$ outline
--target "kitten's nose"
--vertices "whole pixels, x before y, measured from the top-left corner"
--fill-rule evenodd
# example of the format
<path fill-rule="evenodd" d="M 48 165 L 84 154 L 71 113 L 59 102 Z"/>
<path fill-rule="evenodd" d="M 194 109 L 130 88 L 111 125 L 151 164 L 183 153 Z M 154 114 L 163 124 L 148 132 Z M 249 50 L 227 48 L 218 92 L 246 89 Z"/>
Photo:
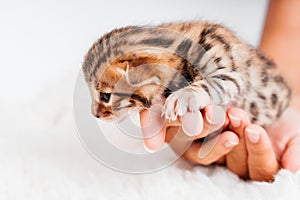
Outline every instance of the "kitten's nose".
<path fill-rule="evenodd" d="M 112 117 L 113 115 L 113 113 L 109 110 L 111 109 L 105 108 L 105 107 L 98 104 L 93 104 L 92 107 L 92 113 L 96 118 L 100 118 L 104 119 L 106 118 L 108 119 Z"/>
<path fill-rule="evenodd" d="M 92 106 L 91 112 L 96 118 L 100 118 L 99 108 L 100 108 L 98 104 L 93 103 Z"/>
<path fill-rule="evenodd" d="M 93 113 L 93 114 L 96 118 L 100 118 L 101 117 L 102 118 L 109 117 L 113 114 L 109 111 L 104 111 L 106 112 L 101 113 L 103 112 L 98 113 L 100 112 L 96 113 Z"/>
<path fill-rule="evenodd" d="M 92 114 L 95 116 L 93 117 L 100 118 L 100 115 L 97 111 L 96 113 L 93 109 Z"/>
<path fill-rule="evenodd" d="M 109 116 L 113 114 L 109 111 L 105 111 L 103 114 L 104 117 L 108 117 Z"/>

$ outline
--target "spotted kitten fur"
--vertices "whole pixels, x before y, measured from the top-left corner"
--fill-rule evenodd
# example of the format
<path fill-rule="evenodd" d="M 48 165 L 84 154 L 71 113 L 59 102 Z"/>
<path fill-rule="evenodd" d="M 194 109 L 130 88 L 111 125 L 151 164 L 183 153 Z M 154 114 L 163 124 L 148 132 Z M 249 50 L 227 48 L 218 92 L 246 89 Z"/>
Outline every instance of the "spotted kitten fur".
<path fill-rule="evenodd" d="M 218 24 L 199 21 L 194 22 L 164 24 L 152 27 L 141 27 L 131 26 L 114 30 L 100 38 L 91 48 L 85 57 L 82 68 L 92 97 L 92 113 L 97 117 L 109 120 L 119 117 L 127 110 L 141 110 L 155 104 L 164 102 L 162 113 L 166 119 L 173 120 L 189 111 L 194 111 L 203 108 L 209 104 L 216 104 L 226 108 L 236 106 L 246 110 L 253 122 L 263 126 L 267 126 L 276 120 L 288 106 L 291 94 L 289 88 L 276 68 L 273 62 L 266 58 L 262 53 L 240 40 L 229 30 Z"/>

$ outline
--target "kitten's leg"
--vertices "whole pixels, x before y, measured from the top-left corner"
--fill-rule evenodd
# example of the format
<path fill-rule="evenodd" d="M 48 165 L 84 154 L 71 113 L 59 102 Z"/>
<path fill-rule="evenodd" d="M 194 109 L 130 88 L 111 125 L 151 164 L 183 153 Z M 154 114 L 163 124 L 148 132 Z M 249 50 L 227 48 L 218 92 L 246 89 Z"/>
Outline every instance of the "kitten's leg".
<path fill-rule="evenodd" d="M 174 92 L 167 98 L 163 108 L 162 111 L 162 115 L 165 115 L 165 118 L 171 120 L 175 121 L 176 120 L 178 116 L 182 116 L 183 115 L 188 111 L 193 112 L 195 111 L 203 108 L 211 103 L 211 100 L 206 84 L 203 83 L 203 81 L 200 81 L 195 83 L 184 88 L 178 90 Z"/>
<path fill-rule="evenodd" d="M 188 86 L 178 90 L 174 92 L 167 98 L 162 111 L 162 115 L 165 115 L 165 118 L 171 120 L 176 120 L 178 116 L 182 116 L 188 111 L 193 112 L 202 109 L 206 106 L 210 104 L 219 105 L 225 108 L 229 106 L 233 103 L 238 106 L 242 103 L 241 92 L 241 88 L 244 88 L 241 73 L 236 73 L 231 72 L 231 76 L 219 74 L 210 74 L 210 76 L 205 79 L 199 80 Z"/>

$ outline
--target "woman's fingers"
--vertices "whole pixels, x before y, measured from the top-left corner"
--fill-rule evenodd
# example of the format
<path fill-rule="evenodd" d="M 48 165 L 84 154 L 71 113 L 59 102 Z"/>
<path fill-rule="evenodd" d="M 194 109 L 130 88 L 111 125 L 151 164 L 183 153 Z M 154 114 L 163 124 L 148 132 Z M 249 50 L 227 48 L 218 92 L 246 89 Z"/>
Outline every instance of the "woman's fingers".
<path fill-rule="evenodd" d="M 192 112 L 188 112 L 184 114 L 181 118 L 182 124 L 182 129 L 184 133 L 188 136 L 193 137 L 199 135 L 199 133 L 201 133 L 203 129 L 203 118 L 200 111 L 196 110 L 198 111 Z"/>
<path fill-rule="evenodd" d="M 202 112 L 203 123 L 203 127 L 201 131 L 193 137 L 188 137 L 191 139 L 187 140 L 185 134 L 183 134 L 181 128 L 177 126 L 172 126 L 167 128 L 166 141 L 171 145 L 175 152 L 181 151 L 183 147 L 192 139 L 195 140 L 189 147 L 183 155 L 185 158 L 196 163 L 204 165 L 208 165 L 216 162 L 220 164 L 225 161 L 224 156 L 236 146 L 239 142 L 238 136 L 234 133 L 229 131 L 223 132 L 225 133 L 220 133 L 223 126 L 229 123 L 224 110 L 220 106 L 208 105 Z M 191 118 L 186 121 L 182 120 L 182 126 L 190 125 L 184 123 L 195 123 L 196 118 Z M 199 139 L 202 138 L 203 143 L 194 139 Z M 203 139 L 203 137 L 212 137 L 209 139 Z"/>
<path fill-rule="evenodd" d="M 154 151 L 160 148 L 164 141 L 171 143 L 174 150 L 181 149 L 185 146 L 191 144 L 191 141 L 208 136 L 210 136 L 214 139 L 205 140 L 205 142 L 202 146 L 202 157 L 200 158 L 198 154 L 199 159 L 205 159 L 202 161 L 206 163 L 210 160 L 215 161 L 219 159 L 220 148 L 215 149 L 215 145 L 220 145 L 220 143 L 218 135 L 224 125 L 226 121 L 226 112 L 222 108 L 218 106 L 210 105 L 205 108 L 202 113 L 199 111 L 193 113 L 189 112 L 182 116 L 179 121 L 169 123 L 166 125 L 164 118 L 161 117 L 161 106 L 157 106 L 153 106 L 148 110 L 144 110 L 140 112 L 140 121 L 146 150 L 150 151 Z M 165 127 L 168 126 L 167 132 Z M 216 133 L 213 137 L 212 133 Z M 172 141 L 176 136 L 176 140 Z M 210 156 L 206 159 L 205 158 L 206 156 Z"/>
<path fill-rule="evenodd" d="M 218 138 L 218 139 L 215 144 L 211 144 L 209 143 L 213 140 L 206 141 L 207 146 L 208 145 L 213 145 L 213 147 L 209 153 L 204 157 L 201 156 L 202 146 L 203 148 L 203 143 L 197 141 L 197 140 L 193 142 L 186 152 L 184 153 L 183 157 L 193 162 L 203 165 L 209 165 L 220 160 L 224 161 L 223 157 L 235 147 L 239 143 L 239 139 L 235 133 L 228 131 L 226 131 L 221 134 Z"/>
<path fill-rule="evenodd" d="M 186 153 L 184 154 L 186 158 L 194 158 L 193 161 L 204 165 L 217 161 L 229 151 L 233 148 L 233 146 L 238 144 L 238 138 L 235 134 L 231 133 L 222 134 L 222 137 L 219 136 L 221 130 L 225 123 L 229 123 L 226 120 L 226 114 L 224 110 L 219 106 L 209 105 L 202 112 L 186 113 L 181 119 L 181 124 L 179 123 L 167 124 L 166 142 L 168 142 L 176 153 L 182 154 L 184 149 L 188 149 Z M 200 138 L 203 138 L 204 142 L 205 143 L 193 142 L 193 141 Z M 210 137 L 210 139 L 206 138 L 203 137 Z"/>
<path fill-rule="evenodd" d="M 296 172 L 300 169 L 300 161 L 299 157 L 300 147 L 300 131 L 295 137 L 291 139 L 289 143 L 288 143 L 285 151 L 282 157 L 281 163 L 283 168 L 287 169 L 295 173 Z"/>
<path fill-rule="evenodd" d="M 182 126 L 182 131 L 186 134 L 181 136 L 183 136 L 183 140 L 188 141 L 194 140 L 196 139 L 203 138 L 219 130 L 223 127 L 227 126 L 228 122 L 226 118 L 226 113 L 220 106 L 210 105 L 205 107 L 202 111 L 202 112 L 199 111 L 191 113 L 192 112 L 187 112 L 185 115 L 180 118 L 180 122 L 176 121 L 176 122 L 167 123 L 167 127 L 175 126 Z M 177 134 L 174 133 L 178 131 L 178 127 L 169 129 L 173 131 L 167 131 L 167 142 L 171 141 L 176 135 Z"/>
<path fill-rule="evenodd" d="M 181 119 L 181 124 L 172 123 L 172 124 L 168 123 L 167 125 L 166 142 L 170 143 L 172 147 L 176 152 L 183 147 L 191 144 L 191 141 L 201 138 L 205 141 L 201 149 L 201 158 L 203 158 L 209 154 L 213 150 L 214 146 L 219 138 L 218 136 L 220 133 L 222 128 L 226 122 L 226 112 L 220 107 L 211 105 L 206 107 L 201 113 L 200 111 L 192 113 L 186 113 Z M 202 138 L 207 137 L 204 139 Z M 176 138 L 176 140 L 173 139 Z"/>
<path fill-rule="evenodd" d="M 230 121 L 229 125 L 229 129 L 237 134 L 239 138 L 239 145 L 238 145 L 231 151 L 230 151 L 226 157 L 226 164 L 228 168 L 229 169 L 233 172 L 241 177 L 246 178 L 248 178 L 248 170 L 247 155 L 247 151 L 245 142 L 244 133 L 245 127 L 249 125 L 250 121 L 246 112 L 241 109 L 237 108 L 232 108 L 228 110 L 227 114 Z"/>
<path fill-rule="evenodd" d="M 144 110 L 140 112 L 140 121 L 142 130 L 143 138 L 144 136 L 144 141 L 145 149 L 151 152 L 159 149 L 163 144 L 165 140 L 166 128 L 165 124 L 165 120 L 161 117 L 161 106 L 153 106 L 148 110 Z"/>
<path fill-rule="evenodd" d="M 223 108 L 219 107 L 221 106 L 211 105 L 207 105 L 202 111 L 203 124 L 203 128 L 195 137 L 195 139 L 203 138 L 221 129 L 224 125 L 226 121 L 226 113 Z M 193 123 L 193 121 L 189 122 L 192 123 Z"/>
<path fill-rule="evenodd" d="M 259 181 L 271 181 L 277 172 L 279 168 L 273 148 L 266 132 L 262 127 L 250 123 L 246 112 L 238 108 L 232 108 L 228 110 L 228 115 L 230 122 L 229 126 L 230 130 L 234 131 L 239 137 L 240 143 L 231 151 L 227 154 L 226 159 L 226 163 L 228 168 L 235 173 L 241 177 Z"/>
<path fill-rule="evenodd" d="M 285 110 L 283 114 L 276 123 L 272 124 L 267 130 L 268 135 L 274 148 L 275 152 L 277 152 L 277 156 L 280 157 L 281 167 L 282 167 L 291 171 L 294 172 L 298 171 L 300 168 L 300 161 L 299 157 L 300 147 L 300 129 L 299 125 L 300 113 L 291 107 Z"/>
<path fill-rule="evenodd" d="M 278 162 L 277 162 L 275 154 L 270 141 L 266 132 L 263 128 L 257 125 L 252 124 L 247 126 L 245 130 L 247 153 L 248 151 L 248 170 L 250 180 L 263 181 L 273 181 L 274 175 L 278 172 L 279 168 Z M 300 151 L 300 146 L 295 150 Z"/>
<path fill-rule="evenodd" d="M 183 140 L 188 141 L 194 140 L 197 139 L 202 138 L 218 130 L 222 127 L 223 127 L 226 120 L 226 113 L 221 107 L 213 105 L 210 105 L 205 107 L 202 111 L 188 112 L 181 117 L 180 118 L 180 122 L 178 125 L 178 121 L 169 123 L 167 123 L 167 127 L 176 125 L 182 127 L 182 131 L 184 132 L 186 136 L 183 135 Z M 173 135 L 174 137 L 174 134 L 170 134 Z M 170 136 L 169 139 L 167 140 L 170 140 Z"/>

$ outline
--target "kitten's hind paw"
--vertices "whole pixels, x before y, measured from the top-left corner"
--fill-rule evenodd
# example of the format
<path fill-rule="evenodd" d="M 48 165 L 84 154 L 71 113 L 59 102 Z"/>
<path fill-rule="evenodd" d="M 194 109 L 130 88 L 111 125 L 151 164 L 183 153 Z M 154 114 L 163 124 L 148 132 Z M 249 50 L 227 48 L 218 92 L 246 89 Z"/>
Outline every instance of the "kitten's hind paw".
<path fill-rule="evenodd" d="M 209 104 L 210 104 L 210 98 L 206 92 L 201 88 L 197 88 L 193 86 L 189 86 L 185 88 L 183 88 L 171 94 L 166 100 L 164 105 L 162 109 L 162 115 L 164 115 L 166 119 L 173 121 L 175 121 L 176 120 L 178 116 L 183 116 L 187 111 L 194 112 L 198 110 L 203 108 Z"/>

